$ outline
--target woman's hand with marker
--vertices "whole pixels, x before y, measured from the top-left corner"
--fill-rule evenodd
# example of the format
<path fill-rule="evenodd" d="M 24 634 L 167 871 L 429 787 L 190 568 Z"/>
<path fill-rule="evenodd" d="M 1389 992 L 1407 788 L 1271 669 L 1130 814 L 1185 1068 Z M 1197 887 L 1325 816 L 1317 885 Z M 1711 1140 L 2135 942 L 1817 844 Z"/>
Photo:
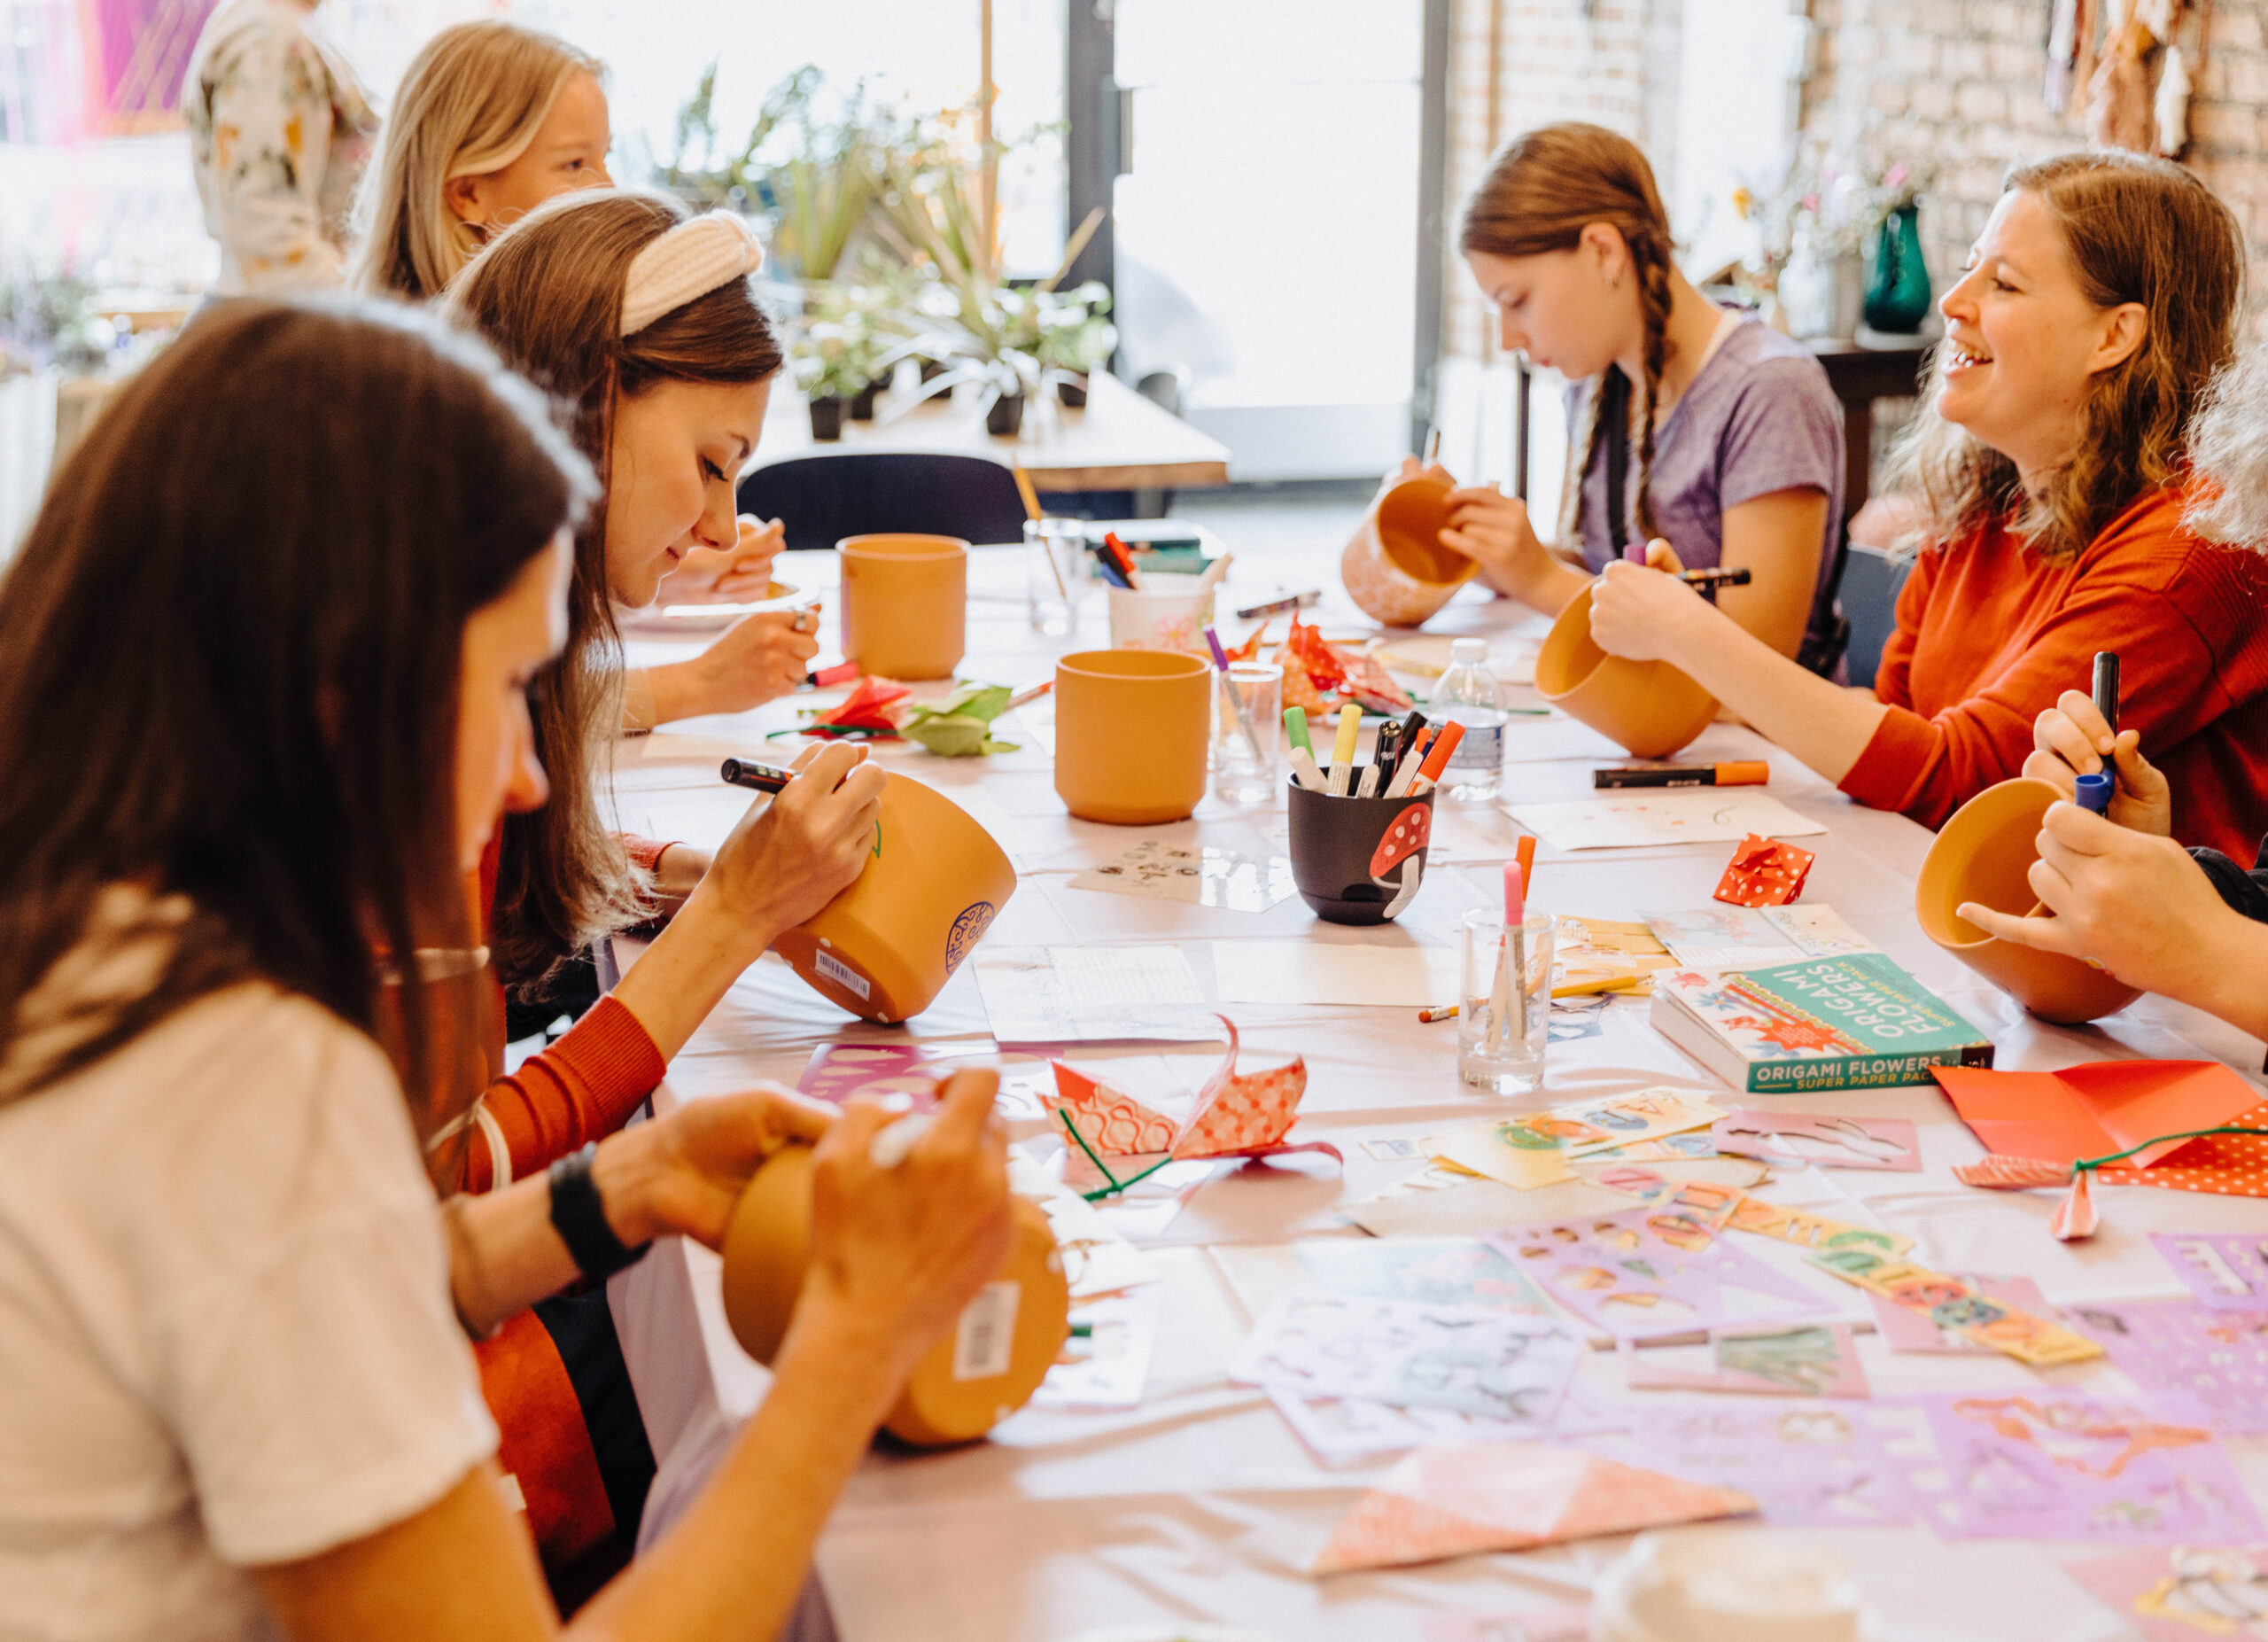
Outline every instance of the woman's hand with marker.
<path fill-rule="evenodd" d="M 1685 634 L 1701 622 L 1727 619 L 1691 587 L 1678 579 L 1682 565 L 1667 541 L 1657 537 L 1647 545 L 1644 565 L 1624 562 L 1611 563 L 1592 585 L 1591 637 L 1609 654 L 1636 661 L 1678 661 Z"/>
<path fill-rule="evenodd" d="M 2040 858 L 2029 869 L 2029 885 L 2052 915 L 2016 916 L 1969 902 L 1957 908 L 1959 915 L 1997 937 L 2016 944 L 2096 961 L 2127 984 L 2189 1001 L 2201 1002 L 2232 961 L 2242 974 L 2256 974 L 2256 959 L 2235 960 L 2225 948 L 2231 937 L 2260 941 L 2264 930 L 2229 908 L 2185 849 L 2170 838 L 2137 832 L 2065 802 L 2048 808 L 2037 840 Z"/>
<path fill-rule="evenodd" d="M 2170 836 L 2172 816 L 2171 789 L 2164 776 L 2139 752 L 2139 733 L 2130 728 L 2115 734 L 2093 700 L 2082 691 L 2067 690 L 2034 720 L 2035 751 L 2025 759 L 2022 774 L 2047 782 L 2071 796 L 2077 777 L 2111 769 L 2117 778 L 2108 815 L 2114 823 L 2137 832 L 2161 837 Z"/>
<path fill-rule="evenodd" d="M 756 801 L 725 841 L 680 922 L 697 907 L 711 903 L 754 946 L 750 962 L 780 933 L 813 916 L 858 877 L 873 853 L 884 780 L 881 768 L 865 761 L 865 748 L 835 743 L 807 750 L 794 762 L 798 776 L 773 798 Z"/>

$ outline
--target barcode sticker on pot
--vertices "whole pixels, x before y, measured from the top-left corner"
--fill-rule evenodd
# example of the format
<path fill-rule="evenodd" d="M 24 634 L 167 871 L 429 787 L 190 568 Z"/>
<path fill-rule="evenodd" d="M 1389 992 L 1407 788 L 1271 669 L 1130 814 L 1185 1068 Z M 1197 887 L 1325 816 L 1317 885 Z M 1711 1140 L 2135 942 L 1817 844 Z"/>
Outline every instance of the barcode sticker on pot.
<path fill-rule="evenodd" d="M 870 982 L 856 970 L 822 949 L 814 953 L 814 966 L 819 974 L 854 992 L 862 1001 L 869 1000 L 871 989 Z"/>
<path fill-rule="evenodd" d="M 1021 1289 L 1018 1282 L 1005 1280 L 988 1284 L 965 1308 L 957 1325 L 952 1375 L 957 1381 L 997 1377 L 1006 1374 L 1011 1365 L 1016 1315 Z"/>

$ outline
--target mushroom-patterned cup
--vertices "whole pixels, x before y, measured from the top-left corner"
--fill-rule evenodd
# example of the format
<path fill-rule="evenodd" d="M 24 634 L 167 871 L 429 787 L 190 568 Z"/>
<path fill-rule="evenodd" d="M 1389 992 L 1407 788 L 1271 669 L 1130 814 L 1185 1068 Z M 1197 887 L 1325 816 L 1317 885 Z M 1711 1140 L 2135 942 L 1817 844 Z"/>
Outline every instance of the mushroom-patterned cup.
<path fill-rule="evenodd" d="M 1305 789 L 1293 781 L 1288 790 L 1289 849 L 1295 884 L 1306 903 L 1325 921 L 1353 924 L 1376 924 L 1395 918 L 1414 897 L 1422 881 L 1435 793 L 1398 798 L 1335 797 Z"/>

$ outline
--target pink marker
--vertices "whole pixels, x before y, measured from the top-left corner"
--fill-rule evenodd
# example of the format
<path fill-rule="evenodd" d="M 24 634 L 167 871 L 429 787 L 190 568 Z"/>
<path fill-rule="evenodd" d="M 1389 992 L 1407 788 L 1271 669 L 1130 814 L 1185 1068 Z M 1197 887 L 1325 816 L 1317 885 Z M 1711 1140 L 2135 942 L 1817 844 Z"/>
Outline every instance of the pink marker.
<path fill-rule="evenodd" d="M 1524 922 L 1524 875 L 1518 862 L 1506 862 L 1503 874 L 1504 922 L 1508 928 L 1517 928 Z"/>
<path fill-rule="evenodd" d="M 1644 542 L 1633 541 L 1627 543 L 1623 552 L 1624 561 L 1643 566 L 1647 563 L 1647 548 Z"/>

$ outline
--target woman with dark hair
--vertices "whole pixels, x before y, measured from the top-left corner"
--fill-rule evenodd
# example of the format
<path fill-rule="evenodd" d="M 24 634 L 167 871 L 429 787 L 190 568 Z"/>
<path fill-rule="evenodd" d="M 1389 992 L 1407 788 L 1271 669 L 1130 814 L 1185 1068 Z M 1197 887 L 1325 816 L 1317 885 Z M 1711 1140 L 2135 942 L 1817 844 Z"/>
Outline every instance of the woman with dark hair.
<path fill-rule="evenodd" d="M 1545 549 L 1520 502 L 1486 486 L 1456 490 L 1443 543 L 1478 560 L 1490 586 L 1555 616 L 1632 541 L 1665 537 L 1685 565 L 1749 568 L 1752 583 L 1720 592 L 1725 613 L 1777 652 L 1832 665 L 1834 611 L 1827 586 L 1840 525 L 1844 462 L 1841 412 L 1819 362 L 1798 342 L 1709 301 L 1675 267 L 1672 230 L 1645 155 L 1628 139 L 1596 125 L 1564 122 L 1524 134 L 1500 153 L 1466 206 L 1458 244 L 1472 276 L 1497 309 L 1503 346 L 1569 377 L 1570 449 L 1555 545 L 1573 564 Z"/>
<path fill-rule="evenodd" d="M 1930 519 L 1932 540 L 1906 584 L 1873 690 L 1841 689 L 1787 663 L 1659 569 L 1611 565 L 1594 595 L 1592 634 L 1609 653 L 1679 665 L 1738 715 L 1858 800 L 1936 827 L 1982 789 L 2018 774 L 2032 749 L 2034 720 L 2067 689 L 2087 682 L 2096 650 L 2116 650 L 2124 661 L 2124 719 L 2166 767 L 2189 842 L 2242 850 L 2268 826 L 2268 644 L 2259 628 L 2268 568 L 2259 556 L 2204 541 L 2185 525 L 2184 433 L 2215 372 L 2230 359 L 2245 261 L 2242 235 L 2225 205 L 2180 166 L 2131 154 L 2097 152 L 2062 155 L 2014 170 L 1960 280 L 1940 301 L 1947 332 L 1937 353 L 1937 392 L 1904 452 Z"/>
<path fill-rule="evenodd" d="M 675 1233 L 718 1242 L 739 1185 L 783 1140 L 819 1140 L 812 1265 L 765 1405 L 666 1545 L 600 1595 L 579 1630 L 643 1638 L 772 1638 L 795 1600 L 819 1524 L 910 1366 L 1006 1255 L 1005 1150 L 981 1079 L 947 1092 L 942 1121 L 887 1175 L 868 1156 L 886 1115 L 871 1105 L 835 1121 L 783 1091 L 708 1100 L 611 1139 L 573 1164 L 481 1198 L 438 1205 L 421 1156 L 457 1116 L 439 1069 L 454 977 L 479 967 L 462 882 L 505 809 L 542 802 L 524 693 L 564 641 L 569 533 L 590 482 L 532 396 L 478 346 L 409 316 L 239 303 L 210 312 L 127 388 L 63 470 L 0 591 L 0 1374 L 1 1630 L 14 1637 L 384 1638 L 546 1637 L 558 1625 L 506 1505 L 466 1342 L 577 1279 L 579 1258 Z M 370 1034 L 394 1038 L 408 1091 Z"/>

